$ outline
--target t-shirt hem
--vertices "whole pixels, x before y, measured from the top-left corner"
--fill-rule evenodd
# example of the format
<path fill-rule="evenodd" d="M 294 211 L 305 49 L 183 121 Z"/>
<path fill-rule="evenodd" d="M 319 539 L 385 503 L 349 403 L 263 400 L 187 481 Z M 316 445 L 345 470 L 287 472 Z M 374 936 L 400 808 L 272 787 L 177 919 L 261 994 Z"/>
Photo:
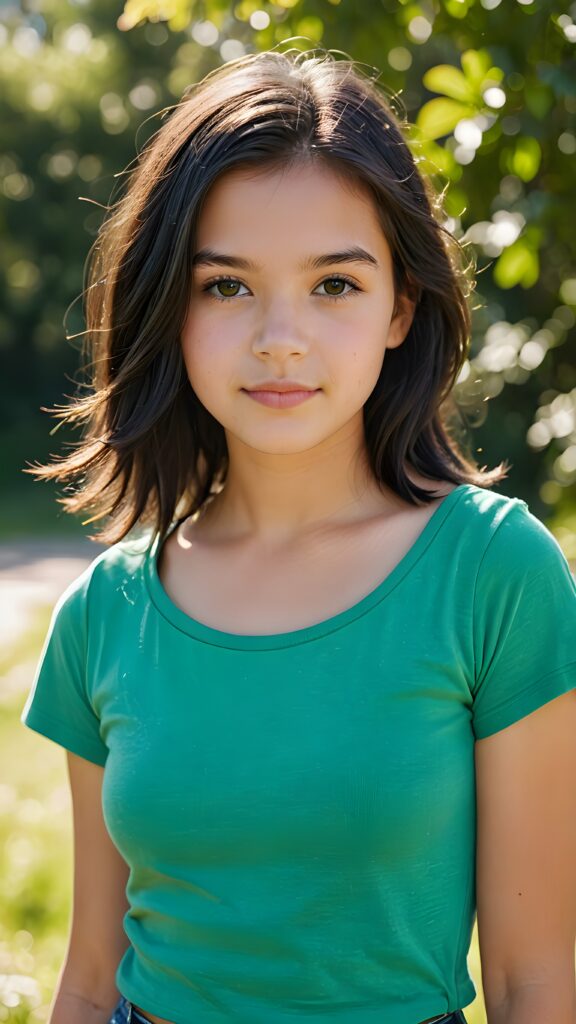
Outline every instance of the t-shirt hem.
<path fill-rule="evenodd" d="M 474 720 L 474 733 L 476 739 L 483 739 L 515 723 L 557 697 L 576 688 L 576 660 L 568 664 L 552 671 L 535 682 L 528 690 L 516 695 L 496 712 L 491 712 Z"/>
<path fill-rule="evenodd" d="M 84 734 L 80 736 L 77 731 L 68 730 L 61 722 L 31 707 L 26 714 L 22 713 L 21 720 L 22 724 L 75 754 L 103 767 L 106 762 L 108 750 L 104 751 L 89 737 Z"/>
<path fill-rule="evenodd" d="M 260 1012 L 250 1009 L 243 1015 L 234 1010 L 233 1017 L 236 1024 L 276 1024 L 297 1020 L 298 1024 L 316 1024 L 320 1021 L 328 1021 L 332 1024 L 415 1024 L 430 1017 L 448 1014 L 467 1007 L 476 999 L 477 993 L 473 983 L 471 978 L 459 991 L 460 1002 L 447 1005 L 440 994 L 436 1000 L 429 996 L 426 1001 L 405 1003 L 386 1007 L 379 1003 L 365 1007 L 346 1008 L 340 1011 L 331 1003 L 312 1012 L 302 1012 L 301 1008 L 280 1011 L 263 1005 Z M 170 1019 L 175 1024 L 190 1024 L 191 1019 L 197 1024 L 220 1024 L 231 1019 L 229 1007 L 219 1010 L 203 1005 L 180 1010 L 158 999 L 157 988 L 148 994 L 142 985 L 137 993 L 125 979 L 116 977 L 117 987 L 124 999 L 142 1008 L 143 1012 Z"/>

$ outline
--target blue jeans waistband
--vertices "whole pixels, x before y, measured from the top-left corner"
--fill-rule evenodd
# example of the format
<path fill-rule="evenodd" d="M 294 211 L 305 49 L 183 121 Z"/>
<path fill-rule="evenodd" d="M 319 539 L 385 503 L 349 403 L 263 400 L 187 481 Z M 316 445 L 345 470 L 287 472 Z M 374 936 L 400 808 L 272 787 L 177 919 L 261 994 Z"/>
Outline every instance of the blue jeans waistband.
<path fill-rule="evenodd" d="M 113 1012 L 108 1024 L 151 1024 L 150 1019 L 138 1011 L 130 1001 L 121 996 Z M 431 1024 L 467 1024 L 463 1011 L 459 1009 L 440 1016 L 433 1020 Z"/>

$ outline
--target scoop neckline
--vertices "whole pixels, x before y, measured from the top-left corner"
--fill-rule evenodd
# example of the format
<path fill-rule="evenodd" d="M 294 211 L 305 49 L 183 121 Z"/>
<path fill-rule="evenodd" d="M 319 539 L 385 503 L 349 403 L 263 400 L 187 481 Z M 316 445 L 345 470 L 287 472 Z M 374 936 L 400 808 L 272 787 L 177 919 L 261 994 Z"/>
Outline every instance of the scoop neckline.
<path fill-rule="evenodd" d="M 306 643 L 333 633 L 362 616 L 385 598 L 407 575 L 432 542 L 451 513 L 468 489 L 475 486 L 467 483 L 459 485 L 445 497 L 433 513 L 408 551 L 387 576 L 365 596 L 343 611 L 309 626 L 285 632 L 266 634 L 238 634 L 216 629 L 190 616 L 174 603 L 164 588 L 158 572 L 158 564 L 160 549 L 160 534 L 156 533 L 145 559 L 145 576 L 149 595 L 154 606 L 163 617 L 181 632 L 210 645 L 239 650 L 268 650 L 284 648 Z M 175 521 L 167 532 L 164 543 L 177 526 Z"/>

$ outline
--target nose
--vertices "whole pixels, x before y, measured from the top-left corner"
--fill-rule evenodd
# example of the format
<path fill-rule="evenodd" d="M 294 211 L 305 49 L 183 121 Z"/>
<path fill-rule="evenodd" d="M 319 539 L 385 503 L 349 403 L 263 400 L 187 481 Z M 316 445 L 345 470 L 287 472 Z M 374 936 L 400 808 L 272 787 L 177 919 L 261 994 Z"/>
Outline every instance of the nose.
<path fill-rule="evenodd" d="M 253 344 L 254 354 L 276 356 L 281 359 L 291 355 L 301 355 L 307 352 L 309 348 L 309 344 L 299 318 L 292 303 L 286 302 L 279 302 L 263 311 L 261 320 L 255 333 Z"/>

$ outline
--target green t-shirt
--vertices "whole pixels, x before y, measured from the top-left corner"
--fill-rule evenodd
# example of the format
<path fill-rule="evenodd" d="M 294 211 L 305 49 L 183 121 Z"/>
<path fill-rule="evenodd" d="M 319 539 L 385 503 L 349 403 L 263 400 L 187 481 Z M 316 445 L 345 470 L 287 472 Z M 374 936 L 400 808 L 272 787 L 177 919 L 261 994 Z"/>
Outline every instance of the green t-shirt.
<path fill-rule="evenodd" d="M 66 590 L 57 604 L 22 722 L 104 769 L 103 812 L 111 838 L 130 867 L 124 927 L 130 943 L 117 968 L 118 991 L 145 1010 L 180 1024 L 281 1024 L 296 1017 L 300 1024 L 410 1024 L 469 1005 L 477 994 L 466 964 L 475 916 L 475 741 L 505 728 L 576 685 L 576 585 L 559 544 L 523 501 L 465 483 L 450 493 L 436 509 L 411 549 L 377 587 L 348 610 L 305 628 L 273 635 L 239 635 L 216 630 L 186 615 L 170 600 L 157 574 L 158 535 L 108 547 Z"/>

